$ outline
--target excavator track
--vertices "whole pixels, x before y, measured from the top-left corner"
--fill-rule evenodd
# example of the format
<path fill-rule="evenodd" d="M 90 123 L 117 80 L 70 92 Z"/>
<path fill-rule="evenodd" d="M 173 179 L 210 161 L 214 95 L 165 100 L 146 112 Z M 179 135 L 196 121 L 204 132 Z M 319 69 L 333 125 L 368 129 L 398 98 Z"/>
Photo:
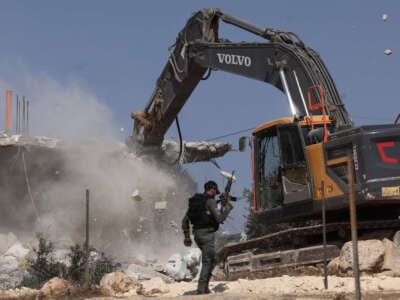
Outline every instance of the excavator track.
<path fill-rule="evenodd" d="M 299 272 L 309 274 L 321 273 L 321 268 L 324 258 L 329 261 L 338 256 L 341 248 L 345 242 L 351 240 L 350 227 L 350 223 L 344 222 L 326 224 L 327 245 L 322 245 L 322 240 L 323 228 L 322 224 L 317 225 L 294 228 L 270 234 L 247 241 L 228 244 L 219 249 L 217 253 L 220 258 L 221 264 L 225 275 L 225 279 L 232 280 L 243 277 L 260 278 L 286 274 L 295 274 Z M 385 237 L 392 238 L 395 231 L 400 229 L 400 220 L 380 220 L 378 221 L 364 221 L 358 223 L 358 233 L 359 239 L 371 239 L 376 238 L 381 239 Z"/>

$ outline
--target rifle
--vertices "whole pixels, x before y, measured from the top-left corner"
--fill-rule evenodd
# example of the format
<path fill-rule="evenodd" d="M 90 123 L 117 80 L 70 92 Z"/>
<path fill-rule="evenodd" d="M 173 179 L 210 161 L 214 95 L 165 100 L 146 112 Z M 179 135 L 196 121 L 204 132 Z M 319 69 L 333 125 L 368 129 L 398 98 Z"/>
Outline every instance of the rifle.
<path fill-rule="evenodd" d="M 231 188 L 234 178 L 234 172 L 236 171 L 233 171 L 230 175 L 225 177 L 228 178 L 228 181 L 225 187 L 224 191 L 225 192 L 220 195 L 219 200 L 217 200 L 217 203 L 221 203 L 221 212 L 226 205 L 229 201 L 237 201 L 237 197 L 231 196 L 230 193 Z"/>

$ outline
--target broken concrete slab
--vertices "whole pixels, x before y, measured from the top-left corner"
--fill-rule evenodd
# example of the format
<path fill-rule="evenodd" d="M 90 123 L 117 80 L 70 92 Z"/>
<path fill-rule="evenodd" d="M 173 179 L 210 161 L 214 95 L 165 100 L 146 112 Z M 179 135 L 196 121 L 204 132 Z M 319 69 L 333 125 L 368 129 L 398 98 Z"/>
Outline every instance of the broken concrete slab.
<path fill-rule="evenodd" d="M 165 156 L 169 158 L 169 160 L 174 160 L 178 159 L 182 164 L 189 163 L 207 161 L 211 160 L 211 159 L 224 156 L 226 153 L 232 150 L 232 145 L 229 143 L 216 143 L 203 141 L 197 142 L 183 142 L 182 156 L 181 156 L 180 160 L 178 156 L 180 151 L 180 143 L 175 141 L 168 140 L 163 141 L 162 150 Z"/>
<path fill-rule="evenodd" d="M 379 240 L 367 240 L 363 241 L 358 241 L 359 270 L 362 272 L 374 272 L 380 269 L 384 258 L 385 250 L 383 243 Z M 339 260 L 339 267 L 342 272 L 346 272 L 353 269 L 353 260 L 352 241 L 345 243 L 341 250 Z"/>

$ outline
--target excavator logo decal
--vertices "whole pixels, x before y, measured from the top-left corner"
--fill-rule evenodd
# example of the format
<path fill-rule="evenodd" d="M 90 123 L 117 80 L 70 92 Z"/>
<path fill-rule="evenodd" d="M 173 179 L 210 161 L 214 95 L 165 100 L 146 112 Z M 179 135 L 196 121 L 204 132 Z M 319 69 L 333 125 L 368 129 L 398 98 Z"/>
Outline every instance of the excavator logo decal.
<path fill-rule="evenodd" d="M 251 58 L 248 56 L 244 56 L 232 54 L 218 53 L 216 53 L 219 63 L 224 63 L 230 65 L 237 65 L 249 67 L 251 66 L 252 62 Z"/>
<path fill-rule="evenodd" d="M 385 152 L 385 148 L 391 148 L 395 146 L 395 145 L 394 141 L 388 141 L 384 142 L 380 142 L 376 143 L 376 145 L 378 149 L 378 151 L 383 162 L 394 164 L 398 164 L 398 160 L 399 159 L 388 156 Z"/>

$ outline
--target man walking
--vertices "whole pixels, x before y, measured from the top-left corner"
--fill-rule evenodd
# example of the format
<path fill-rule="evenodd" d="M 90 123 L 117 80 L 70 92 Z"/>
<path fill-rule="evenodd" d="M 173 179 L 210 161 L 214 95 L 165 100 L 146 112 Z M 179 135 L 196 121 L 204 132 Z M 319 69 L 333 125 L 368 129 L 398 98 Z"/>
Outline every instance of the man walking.
<path fill-rule="evenodd" d="M 204 193 L 202 194 L 197 193 L 189 199 L 189 208 L 185 216 L 182 221 L 182 227 L 184 234 L 184 245 L 188 247 L 192 246 L 192 241 L 190 237 L 190 224 L 192 224 L 192 228 L 195 241 L 202 253 L 202 267 L 198 283 L 197 294 L 205 294 L 210 293 L 209 286 L 209 282 L 211 278 L 213 270 L 216 264 L 215 237 L 215 233 L 218 229 L 220 224 L 226 219 L 229 213 L 233 208 L 229 200 L 221 212 L 219 211 L 214 196 L 221 193 L 219 192 L 217 184 L 213 181 L 207 181 L 204 186 Z"/>

